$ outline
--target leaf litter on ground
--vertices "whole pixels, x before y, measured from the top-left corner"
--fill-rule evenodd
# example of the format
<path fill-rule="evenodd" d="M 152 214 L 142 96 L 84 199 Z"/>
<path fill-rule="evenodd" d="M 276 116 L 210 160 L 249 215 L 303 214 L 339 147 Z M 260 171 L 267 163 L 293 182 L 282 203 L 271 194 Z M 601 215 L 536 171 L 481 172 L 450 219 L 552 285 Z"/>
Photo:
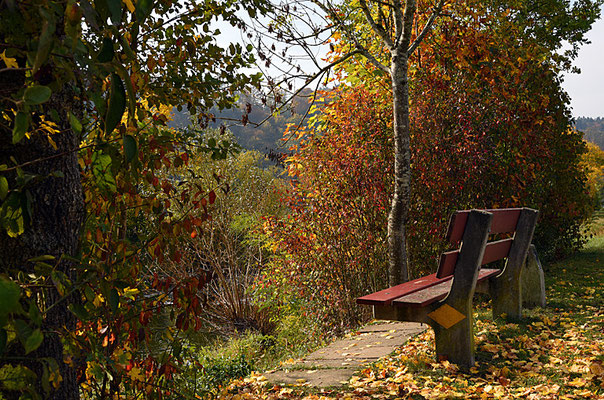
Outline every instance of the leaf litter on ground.
<path fill-rule="evenodd" d="M 456 398 L 479 399 L 604 399 L 604 274 L 599 262 L 604 255 L 604 249 L 598 248 L 596 254 L 586 260 L 581 253 L 572 259 L 552 265 L 547 271 L 548 306 L 544 309 L 527 310 L 522 321 L 492 320 L 487 299 L 475 304 L 475 331 L 476 365 L 468 371 L 461 371 L 457 366 L 446 361 L 436 362 L 434 350 L 434 336 L 431 329 L 410 339 L 391 355 L 361 369 L 342 388 L 324 389 L 311 388 L 303 383 L 290 386 L 282 386 L 269 383 L 265 377 L 256 372 L 247 378 L 233 381 L 221 393 L 220 398 L 236 400 L 245 399 L 408 399 L 439 399 Z"/>

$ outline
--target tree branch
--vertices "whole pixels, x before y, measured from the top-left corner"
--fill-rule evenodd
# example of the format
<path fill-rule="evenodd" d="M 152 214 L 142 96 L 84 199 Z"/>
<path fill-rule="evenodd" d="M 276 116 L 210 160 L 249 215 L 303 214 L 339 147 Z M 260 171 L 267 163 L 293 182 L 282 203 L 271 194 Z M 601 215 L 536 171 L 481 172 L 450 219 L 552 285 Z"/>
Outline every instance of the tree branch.
<path fill-rule="evenodd" d="M 439 0 L 439 3 L 434 7 L 433 11 L 426 24 L 422 30 L 418 35 L 407 51 L 408 55 L 412 54 L 418 47 L 424 38 L 430 31 L 435 20 L 437 16 L 439 16 L 441 12 L 446 0 Z"/>
<path fill-rule="evenodd" d="M 389 49 L 389 51 L 393 49 L 394 44 L 388 34 L 383 27 L 377 24 L 373 18 L 365 0 L 361 0 L 359 1 L 361 9 L 365 15 L 365 16 L 373 31 L 379 36 Z M 395 9 L 396 11 L 396 4 Z"/>
<path fill-rule="evenodd" d="M 284 102 L 274 111 L 279 111 L 288 104 L 300 93 L 314 81 L 336 65 L 340 64 L 357 54 L 361 54 L 361 50 L 355 50 L 348 53 L 336 60 L 327 65 L 322 68 L 310 78 L 298 89 Z M 272 115 L 270 115 L 256 125 L 259 127 L 272 117 Z"/>
<path fill-rule="evenodd" d="M 403 32 L 404 24 L 404 18 L 403 13 L 401 9 L 401 0 L 395 0 L 393 5 L 394 13 L 395 40 L 394 47 L 398 47 L 399 42 Z"/>
<path fill-rule="evenodd" d="M 411 38 L 414 16 L 416 11 L 417 5 L 417 0 L 406 0 L 405 5 L 402 23 L 402 31 L 401 35 L 396 37 L 396 49 L 408 49 Z"/>
<path fill-rule="evenodd" d="M 388 74 L 390 74 L 390 69 L 376 59 L 368 50 L 363 47 L 357 44 L 357 48 L 360 54 L 361 54 L 373 65 L 380 70 Z"/>

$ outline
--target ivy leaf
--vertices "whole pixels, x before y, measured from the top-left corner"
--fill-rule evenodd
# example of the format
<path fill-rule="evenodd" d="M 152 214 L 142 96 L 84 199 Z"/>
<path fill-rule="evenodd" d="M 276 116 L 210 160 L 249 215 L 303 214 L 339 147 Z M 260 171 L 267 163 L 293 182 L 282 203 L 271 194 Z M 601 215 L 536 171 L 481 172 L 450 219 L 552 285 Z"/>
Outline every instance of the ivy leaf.
<path fill-rule="evenodd" d="M 25 350 L 25 354 L 27 354 L 37 349 L 41 344 L 43 340 L 43 335 L 40 329 L 35 329 L 27 339 L 24 344 Z"/>
<path fill-rule="evenodd" d="M 137 153 L 137 143 L 134 137 L 130 135 L 125 135 L 123 140 L 123 144 L 125 156 L 127 162 L 131 162 L 135 157 Z"/>
<path fill-rule="evenodd" d="M 113 73 L 112 78 L 111 94 L 110 96 L 107 114 L 105 121 L 105 132 L 108 133 L 112 132 L 120 122 L 126 106 L 126 98 L 125 89 L 122 80 L 117 74 Z"/>
<path fill-rule="evenodd" d="M 97 61 L 100 63 L 104 63 L 109 62 L 113 59 L 114 55 L 114 47 L 113 42 L 110 38 L 105 37 L 103 40 L 101 49 L 97 57 Z"/>
<path fill-rule="evenodd" d="M 26 104 L 31 105 L 36 105 L 41 104 L 49 100 L 52 92 L 47 86 L 36 85 L 38 86 L 29 87 L 27 90 L 26 88 L 23 98 Z"/>

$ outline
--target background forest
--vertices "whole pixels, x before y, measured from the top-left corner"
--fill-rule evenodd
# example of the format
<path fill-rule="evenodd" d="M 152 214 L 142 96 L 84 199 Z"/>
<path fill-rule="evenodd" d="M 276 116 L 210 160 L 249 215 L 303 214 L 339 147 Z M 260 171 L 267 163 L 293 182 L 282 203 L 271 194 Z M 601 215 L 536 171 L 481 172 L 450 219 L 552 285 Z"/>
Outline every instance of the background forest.
<path fill-rule="evenodd" d="M 277 47 L 219 42 L 218 21 L 246 33 L 249 20 L 271 21 L 265 28 L 283 42 L 293 33 L 282 16 L 296 13 L 295 7 L 261 0 L 237 1 L 15 1 L 0 1 L 0 399 L 205 398 L 215 396 L 229 380 L 297 356 L 371 319 L 370 309 L 357 306 L 354 299 L 389 285 L 388 215 L 394 191 L 395 152 L 392 79 L 378 66 L 388 64 L 386 46 L 370 21 L 388 25 L 388 5 L 366 1 L 314 2 L 326 10 L 329 52 L 319 79 L 323 86 L 296 91 L 251 67 L 266 65 L 278 56 Z M 601 119 L 573 118 L 561 82 L 600 9 L 601 1 L 495 1 L 417 2 L 411 36 L 417 44 L 408 54 L 407 74 L 410 183 L 405 228 L 410 278 L 434 271 L 449 217 L 454 210 L 472 208 L 532 207 L 541 211 L 534 242 L 542 260 L 559 260 L 576 252 L 587 241 L 586 223 L 602 205 L 604 182 Z M 343 14 L 347 25 L 336 24 Z"/>

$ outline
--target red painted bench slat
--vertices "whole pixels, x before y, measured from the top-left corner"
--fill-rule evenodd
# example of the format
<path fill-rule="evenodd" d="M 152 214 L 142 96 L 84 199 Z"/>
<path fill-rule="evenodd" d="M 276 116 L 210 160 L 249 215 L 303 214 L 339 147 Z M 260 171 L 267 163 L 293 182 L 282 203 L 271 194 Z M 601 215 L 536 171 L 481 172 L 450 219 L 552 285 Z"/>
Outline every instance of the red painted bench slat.
<path fill-rule="evenodd" d="M 403 306 L 417 308 L 423 307 L 445 298 L 449 292 L 452 284 L 452 280 L 448 280 L 432 286 L 421 291 L 412 293 L 398 298 L 392 301 L 392 305 L 397 306 Z M 499 274 L 502 271 L 498 269 L 485 269 L 480 270 L 477 282 L 483 281 L 491 277 Z"/>
<path fill-rule="evenodd" d="M 511 209 L 493 209 L 485 210 L 493 214 L 493 217 L 491 225 L 491 234 L 501 233 L 514 232 L 520 215 L 521 208 L 515 208 Z M 458 244 L 462 239 L 468 216 L 471 210 L 464 210 L 454 213 L 451 219 L 446 237 L 447 240 L 452 244 Z"/>
<path fill-rule="evenodd" d="M 513 238 L 510 238 L 492 242 L 487 244 L 484 255 L 481 262 L 481 265 L 484 265 L 494 261 L 500 260 L 507 257 L 509 253 L 512 244 L 514 240 Z"/>
<path fill-rule="evenodd" d="M 386 289 L 361 297 L 356 300 L 357 304 L 376 305 L 390 305 L 393 300 L 399 297 L 413 293 L 452 279 L 451 275 L 442 279 L 437 278 L 435 273 L 427 276 L 406 282 L 402 284 Z"/>
<path fill-rule="evenodd" d="M 510 238 L 487 243 L 481 265 L 484 265 L 507 257 L 510 249 L 513 242 L 513 238 Z M 460 250 L 456 250 L 442 253 L 437 272 L 436 277 L 440 279 L 453 275 Z"/>

